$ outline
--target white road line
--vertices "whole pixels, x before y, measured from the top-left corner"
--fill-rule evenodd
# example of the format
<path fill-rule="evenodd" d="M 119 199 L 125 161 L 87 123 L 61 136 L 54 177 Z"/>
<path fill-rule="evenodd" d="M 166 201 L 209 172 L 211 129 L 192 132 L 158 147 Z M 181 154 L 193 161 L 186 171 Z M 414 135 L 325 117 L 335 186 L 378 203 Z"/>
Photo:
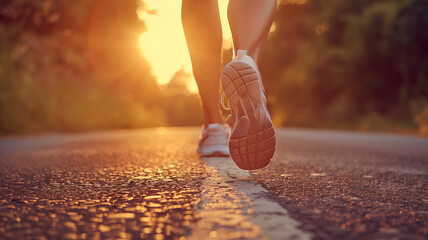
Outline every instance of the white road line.
<path fill-rule="evenodd" d="M 203 181 L 201 201 L 198 205 L 197 214 L 200 219 L 194 224 L 192 234 L 189 238 L 194 239 L 295 239 L 304 240 L 312 238 L 312 234 L 299 229 L 300 223 L 289 216 L 286 210 L 277 203 L 267 198 L 268 191 L 252 179 L 250 172 L 239 169 L 230 158 L 205 158 L 207 173 L 208 176 Z"/>

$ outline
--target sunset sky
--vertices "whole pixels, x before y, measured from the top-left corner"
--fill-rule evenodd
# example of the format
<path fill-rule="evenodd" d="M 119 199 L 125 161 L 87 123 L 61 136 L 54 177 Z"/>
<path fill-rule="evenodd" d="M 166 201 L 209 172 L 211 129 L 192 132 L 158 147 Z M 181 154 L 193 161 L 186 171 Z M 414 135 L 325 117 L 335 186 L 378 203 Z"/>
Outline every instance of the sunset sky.
<path fill-rule="evenodd" d="M 139 10 L 139 16 L 143 19 L 147 26 L 147 31 L 142 34 L 140 38 L 140 43 L 143 54 L 151 64 L 153 72 L 156 77 L 159 84 L 167 84 L 175 72 L 183 68 L 188 72 L 192 71 L 190 60 L 181 23 L 181 1 L 173 0 L 145 0 L 146 5 L 148 10 L 156 10 L 156 14 L 149 14 L 143 11 Z M 227 20 L 227 5 L 229 0 L 219 0 L 219 7 L 223 28 L 223 36 L 226 42 L 231 42 L 231 35 Z M 197 87 L 193 78 L 188 80 L 187 85 L 188 89 L 193 92 L 197 92 Z"/>

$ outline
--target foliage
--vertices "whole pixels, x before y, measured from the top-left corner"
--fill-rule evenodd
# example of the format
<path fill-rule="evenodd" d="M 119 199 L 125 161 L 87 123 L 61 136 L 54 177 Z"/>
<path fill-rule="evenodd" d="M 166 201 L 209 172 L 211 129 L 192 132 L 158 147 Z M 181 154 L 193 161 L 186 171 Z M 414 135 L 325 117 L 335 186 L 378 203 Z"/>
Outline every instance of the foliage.
<path fill-rule="evenodd" d="M 385 123 L 395 122 L 395 128 L 415 127 L 413 121 L 416 111 L 413 106 L 428 99 L 428 64 L 427 49 L 424 45 L 428 42 L 428 3 L 423 0 L 364 0 L 360 1 L 342 0 L 320 1 L 310 0 L 303 4 L 298 4 L 294 1 L 282 1 L 275 21 L 276 27 L 268 42 L 262 68 L 267 90 L 271 93 L 269 97 L 275 121 L 291 126 L 378 129 Z M 367 127 L 371 119 L 376 119 L 373 126 Z"/>
<path fill-rule="evenodd" d="M 0 133 L 18 133 L 48 131 L 69 131 L 108 128 L 120 128 L 154 126 L 164 124 L 163 109 L 157 105 L 161 99 L 161 95 L 149 65 L 139 54 L 138 37 L 145 29 L 144 23 L 139 20 L 136 14 L 136 2 L 132 0 L 117 1 L 111 0 L 77 0 L 72 3 L 65 0 L 55 1 L 49 0 L 41 1 L 16 0 L 0 2 Z"/>
<path fill-rule="evenodd" d="M 182 71 L 178 71 L 169 84 L 161 88 L 157 84 L 147 61 L 141 57 L 137 43 L 138 36 L 145 30 L 145 25 L 136 15 L 137 0 L 74 0 L 72 4 L 65 0 L 43 0 L 39 1 L 23 0 L 0 0 L 0 132 L 5 134 L 50 131 L 73 131 L 106 128 L 124 128 L 166 125 L 192 125 L 201 123 L 201 112 L 198 96 L 184 93 L 184 82 L 189 77 Z M 392 130 L 412 128 L 428 135 L 428 49 L 425 45 L 428 41 L 428 2 L 424 0 L 333 0 L 327 1 L 307 0 L 303 1 L 281 0 L 275 20 L 275 29 L 268 40 L 261 68 L 274 121 L 278 124 L 290 126 L 348 128 L 366 130 Z M 227 60 L 232 54 L 227 50 L 224 55 Z"/>
<path fill-rule="evenodd" d="M 195 94 L 191 94 L 186 88 L 186 82 L 191 81 L 191 74 L 187 72 L 182 68 L 174 74 L 169 83 L 161 89 L 164 97 L 164 103 L 166 111 L 165 113 L 167 124 L 174 126 L 180 126 L 199 125 L 202 123 L 203 119 L 202 120 L 203 114 L 199 96 Z"/>

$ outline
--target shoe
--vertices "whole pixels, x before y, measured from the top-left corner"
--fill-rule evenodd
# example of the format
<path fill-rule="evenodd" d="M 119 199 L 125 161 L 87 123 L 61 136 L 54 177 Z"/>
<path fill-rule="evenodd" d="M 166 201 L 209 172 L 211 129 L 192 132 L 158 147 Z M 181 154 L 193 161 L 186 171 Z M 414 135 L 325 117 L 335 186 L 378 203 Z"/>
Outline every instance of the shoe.
<path fill-rule="evenodd" d="M 202 137 L 199 141 L 197 152 L 199 154 L 203 157 L 216 156 L 230 156 L 228 145 L 228 141 L 230 129 L 227 125 L 223 126 L 220 124 L 210 124 L 202 129 Z"/>
<path fill-rule="evenodd" d="M 222 83 L 225 93 L 228 98 L 234 121 L 229 142 L 229 149 L 232 158 L 239 168 L 246 170 L 253 170 L 263 168 L 269 164 L 274 154 L 276 142 L 274 128 L 268 111 L 266 105 L 266 99 L 263 91 L 263 87 L 260 74 L 256 64 L 252 58 L 247 55 L 247 51 L 242 50 L 238 50 L 237 55 L 231 62 L 227 64 L 223 70 L 221 75 Z"/>

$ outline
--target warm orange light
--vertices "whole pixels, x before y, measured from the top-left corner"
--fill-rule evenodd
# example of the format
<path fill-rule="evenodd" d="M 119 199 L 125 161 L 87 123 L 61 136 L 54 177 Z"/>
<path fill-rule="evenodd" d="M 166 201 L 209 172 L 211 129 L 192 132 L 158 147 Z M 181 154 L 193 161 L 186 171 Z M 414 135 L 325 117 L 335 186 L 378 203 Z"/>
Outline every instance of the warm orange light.
<path fill-rule="evenodd" d="M 140 36 L 140 44 L 143 54 L 152 65 L 153 73 L 157 78 L 158 84 L 167 84 L 174 74 L 183 67 L 187 72 L 191 73 L 192 69 L 187 47 L 181 23 L 181 1 L 173 0 L 145 0 L 147 10 L 156 10 L 154 11 L 149 11 L 151 14 L 141 10 L 138 13 L 140 17 L 147 24 L 147 31 Z M 219 0 L 219 7 L 223 28 L 223 37 L 226 39 L 231 39 L 231 36 L 227 21 L 227 5 L 229 0 Z M 197 92 L 197 87 L 193 77 L 186 83 L 188 89 L 193 92 Z"/>

